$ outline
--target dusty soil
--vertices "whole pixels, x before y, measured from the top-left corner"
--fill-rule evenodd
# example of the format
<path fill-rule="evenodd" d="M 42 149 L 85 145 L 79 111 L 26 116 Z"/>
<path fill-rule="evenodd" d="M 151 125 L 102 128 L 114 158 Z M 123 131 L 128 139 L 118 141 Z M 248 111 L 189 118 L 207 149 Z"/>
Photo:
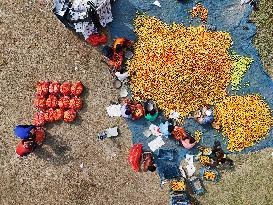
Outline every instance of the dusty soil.
<path fill-rule="evenodd" d="M 161 190 L 159 186 L 159 179 L 156 174 L 134 173 L 127 164 L 127 155 L 131 146 L 130 133 L 125 122 L 121 119 L 108 117 L 105 108 L 111 100 L 116 100 L 117 93 L 112 87 L 112 78 L 109 74 L 107 66 L 101 62 L 102 58 L 98 51 L 81 41 L 70 32 L 64 28 L 51 12 L 51 5 L 44 1 L 39 2 L 22 0 L 1 0 L 0 5 L 0 47 L 0 80 L 1 84 L 0 91 L 0 128 L 1 132 L 0 151 L 0 205 L 48 204 L 91 205 L 104 205 L 108 204 L 119 205 L 144 205 L 148 204 L 157 205 L 166 205 L 168 201 L 168 193 L 166 189 Z M 13 137 L 13 129 L 16 124 L 31 124 L 35 109 L 32 102 L 35 96 L 35 84 L 37 80 L 82 81 L 87 89 L 83 97 L 85 105 L 74 124 L 57 123 L 48 127 L 47 139 L 42 147 L 28 157 L 23 159 L 16 158 L 14 150 L 19 141 Z M 241 155 L 236 156 L 236 169 L 223 174 L 221 182 L 215 185 L 207 183 L 206 187 L 209 193 L 199 199 L 204 205 L 243 205 L 256 204 L 268 205 L 273 204 L 273 198 L 270 194 L 273 190 L 273 170 L 271 150 L 266 150 L 257 154 Z M 121 136 L 114 140 L 98 141 L 96 135 L 101 130 L 117 124 L 121 130 Z M 83 168 L 79 167 L 83 162 Z"/>

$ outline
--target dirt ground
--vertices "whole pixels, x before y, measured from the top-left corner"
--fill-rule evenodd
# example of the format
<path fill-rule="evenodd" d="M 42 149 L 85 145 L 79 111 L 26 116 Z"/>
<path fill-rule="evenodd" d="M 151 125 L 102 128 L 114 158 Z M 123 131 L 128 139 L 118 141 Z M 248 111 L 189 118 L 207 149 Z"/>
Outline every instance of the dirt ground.
<path fill-rule="evenodd" d="M 168 201 L 168 193 L 166 188 L 161 190 L 159 186 L 159 177 L 154 173 L 134 173 L 127 163 L 127 155 L 131 145 L 130 132 L 125 122 L 121 119 L 108 117 L 105 108 L 111 100 L 116 100 L 117 92 L 112 87 L 112 79 L 105 64 L 101 62 L 102 58 L 98 51 L 81 41 L 70 32 L 64 28 L 51 12 L 49 4 L 42 5 L 32 0 L 1 0 L 0 5 L 0 44 L 1 48 L 0 53 L 0 120 L 1 139 L 0 144 L 0 205 L 19 205 L 29 204 L 42 205 L 46 204 L 93 205 L 147 205 L 166 205 Z M 14 150 L 20 140 L 14 138 L 13 129 L 16 124 L 30 124 L 36 110 L 33 105 L 33 100 L 35 96 L 35 83 L 39 80 L 82 81 L 87 89 L 83 97 L 85 105 L 74 124 L 57 123 L 48 127 L 47 139 L 42 147 L 28 157 L 23 159 L 16 158 Z M 217 184 L 205 183 L 208 193 L 199 199 L 203 205 L 268 205 L 273 204 L 273 198 L 271 194 L 273 190 L 273 179 L 272 148 L 258 153 L 235 156 L 236 170 L 223 173 L 221 182 Z M 116 139 L 112 140 L 99 141 L 96 136 L 99 131 L 114 125 L 119 125 L 122 135 Z M 83 168 L 79 167 L 83 163 Z"/>

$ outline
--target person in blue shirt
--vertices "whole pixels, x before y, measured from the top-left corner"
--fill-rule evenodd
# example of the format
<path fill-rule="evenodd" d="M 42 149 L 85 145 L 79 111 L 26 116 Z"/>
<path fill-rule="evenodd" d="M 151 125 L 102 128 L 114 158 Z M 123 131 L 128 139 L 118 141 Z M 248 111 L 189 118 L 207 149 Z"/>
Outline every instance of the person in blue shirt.
<path fill-rule="evenodd" d="M 41 145 L 45 138 L 45 130 L 41 127 L 37 127 L 33 125 L 17 125 L 14 130 L 14 134 L 17 135 L 15 136 L 21 139 L 21 141 L 16 148 L 16 153 L 21 157 L 25 156 L 32 152 L 38 146 L 36 145 Z"/>
<path fill-rule="evenodd" d="M 36 126 L 32 125 L 17 125 L 14 130 L 14 134 L 17 135 L 15 136 L 23 140 L 25 140 L 33 137 L 34 131 L 35 133 Z"/>

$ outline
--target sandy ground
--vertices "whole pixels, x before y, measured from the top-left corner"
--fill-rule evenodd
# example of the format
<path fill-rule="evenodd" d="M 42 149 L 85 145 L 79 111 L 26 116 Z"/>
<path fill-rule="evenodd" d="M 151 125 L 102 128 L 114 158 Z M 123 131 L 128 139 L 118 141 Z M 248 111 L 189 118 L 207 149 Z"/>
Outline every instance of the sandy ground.
<path fill-rule="evenodd" d="M 160 190 L 158 175 L 149 173 L 133 173 L 127 163 L 127 155 L 131 146 L 130 133 L 125 122 L 121 119 L 108 118 L 105 109 L 109 102 L 116 99 L 117 93 L 112 87 L 112 79 L 98 51 L 81 41 L 70 32 L 63 27 L 50 11 L 50 4 L 43 7 L 35 1 L 17 0 L 1 0 L 0 5 L 0 47 L 0 79 L 1 83 L 0 90 L 0 128 L 1 132 L 0 151 L 0 205 L 19 205 L 30 204 L 41 205 L 48 204 L 91 205 L 132 205 L 166 205 L 168 201 L 168 193 L 166 189 Z M 27 124 L 32 122 L 32 118 L 36 110 L 33 105 L 33 100 L 35 96 L 35 84 L 37 80 L 82 81 L 87 89 L 83 97 L 85 104 L 75 124 L 57 123 L 48 127 L 48 135 L 43 147 L 39 149 L 28 157 L 20 160 L 15 157 L 14 149 L 19 141 L 13 137 L 13 129 L 16 124 Z M 271 152 L 273 151 L 269 149 L 256 154 L 236 156 L 236 170 L 224 173 L 220 183 L 216 184 L 206 183 L 208 194 L 198 199 L 205 205 L 268 205 L 273 204 L 273 198 L 270 194 L 273 190 L 273 168 Z M 116 125 L 120 126 L 122 135 L 114 140 L 98 141 L 96 135 L 101 130 Z M 83 162 L 83 168 L 79 167 Z"/>

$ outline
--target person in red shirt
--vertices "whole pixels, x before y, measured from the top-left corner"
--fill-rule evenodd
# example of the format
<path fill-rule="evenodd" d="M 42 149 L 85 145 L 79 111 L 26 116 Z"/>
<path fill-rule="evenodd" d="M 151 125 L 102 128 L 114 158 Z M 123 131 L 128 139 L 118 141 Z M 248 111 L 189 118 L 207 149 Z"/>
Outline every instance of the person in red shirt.
<path fill-rule="evenodd" d="M 22 140 L 18 145 L 16 148 L 16 152 L 18 156 L 19 155 L 21 157 L 26 156 L 32 152 L 35 148 L 36 146 L 34 141 L 28 140 Z"/>
<path fill-rule="evenodd" d="M 130 106 L 132 113 L 132 120 L 136 120 L 139 119 L 145 115 L 145 111 L 144 108 L 141 103 L 138 103 L 131 105 L 131 108 Z"/>
<path fill-rule="evenodd" d="M 45 135 L 45 131 L 43 128 L 39 127 L 32 126 L 26 125 L 17 125 L 14 131 L 16 136 L 22 139 L 21 141 L 16 148 L 16 152 L 18 156 L 22 157 L 27 155 L 31 153 L 36 147 L 38 145 L 42 144 L 43 140 L 44 142 Z"/>

